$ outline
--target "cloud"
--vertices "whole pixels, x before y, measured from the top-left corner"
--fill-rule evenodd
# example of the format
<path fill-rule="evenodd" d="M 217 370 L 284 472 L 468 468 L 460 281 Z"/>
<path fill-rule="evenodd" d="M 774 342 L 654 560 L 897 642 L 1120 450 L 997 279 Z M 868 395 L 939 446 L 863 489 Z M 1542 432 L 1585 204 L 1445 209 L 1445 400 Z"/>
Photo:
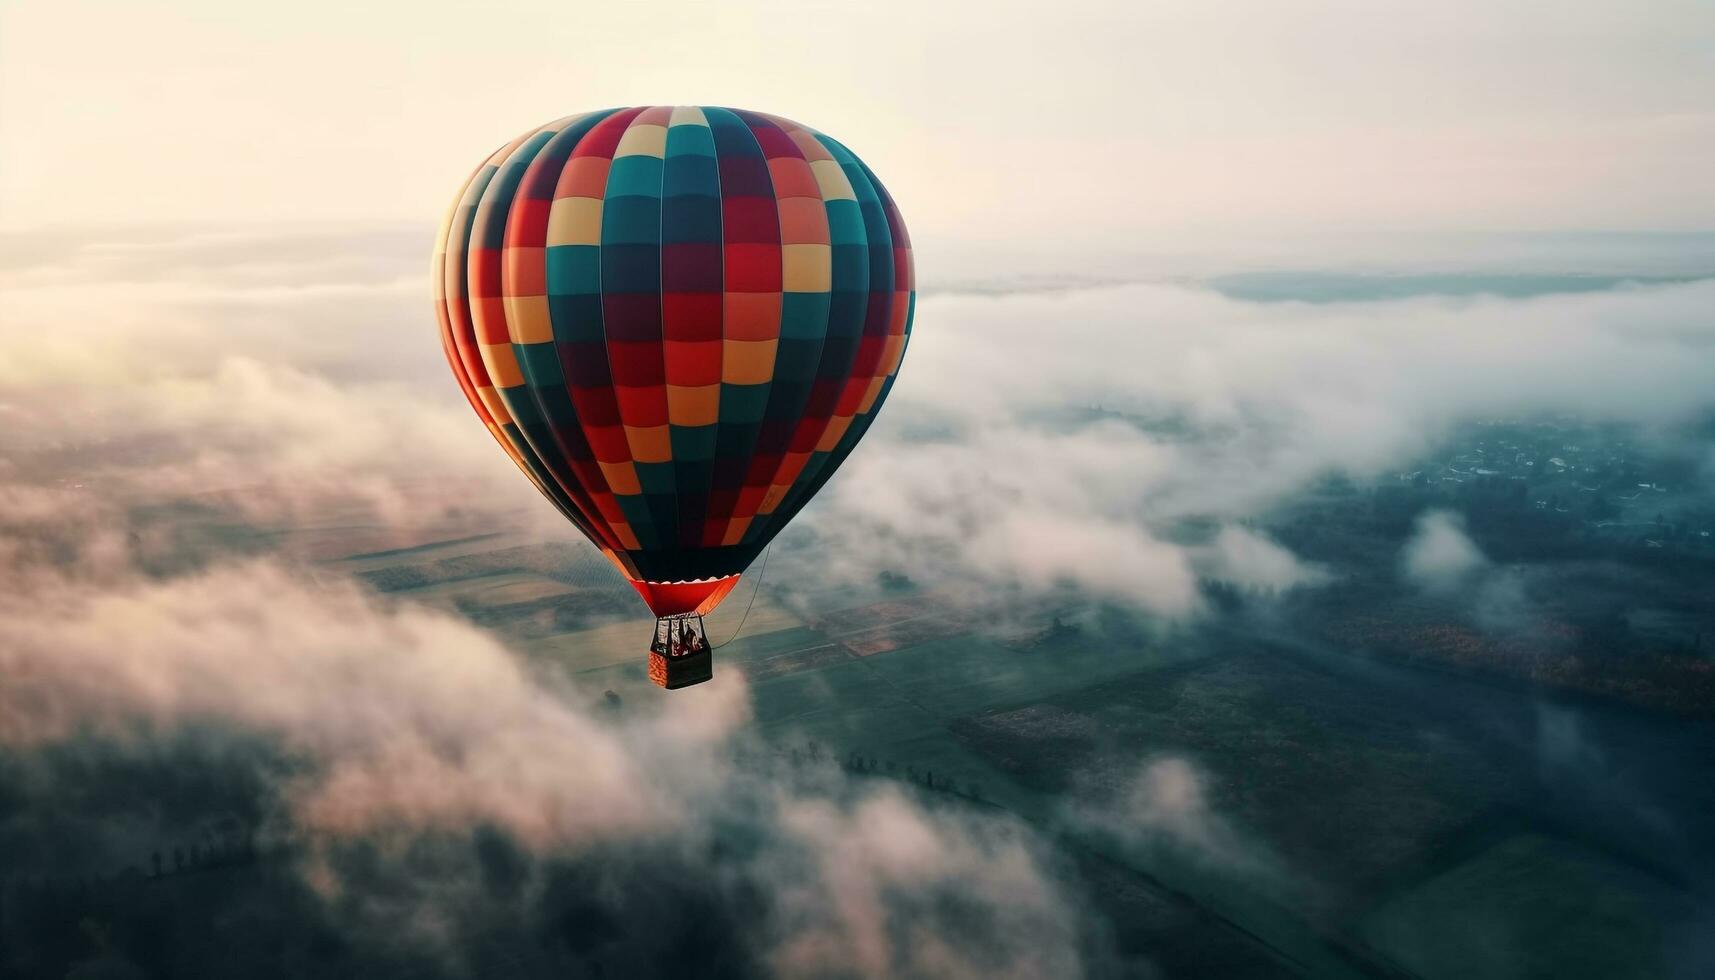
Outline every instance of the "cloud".
<path fill-rule="evenodd" d="M 653 798 L 618 733 L 599 727 L 528 675 L 495 640 L 456 618 L 415 606 L 377 608 L 351 584 L 312 586 L 266 563 L 216 568 L 177 579 L 93 585 L 48 580 L 9 595 L 0 611 L 0 672 L 10 679 L 0 697 L 0 744 L 29 747 L 87 734 L 122 741 L 193 724 L 213 724 L 265 736 L 290 755 L 316 761 L 317 773 L 289 791 L 296 822 L 309 828 L 356 834 L 386 823 L 421 829 L 486 822 L 502 826 L 530 844 L 544 846 L 631 827 L 656 825 L 670 809 Z M 742 719 L 743 694 L 718 685 L 702 696 L 674 700 L 668 729 L 638 733 L 667 748 L 704 735 L 718 739 Z"/>
<path fill-rule="evenodd" d="M 82 235 L 43 233 L 0 237 L 0 285 L 13 331 L 0 340 L 8 356 L 0 368 L 0 386 L 101 385 L 201 373 L 236 355 L 328 374 L 337 378 L 436 380 L 443 369 L 425 283 L 426 257 L 433 241 L 426 232 L 372 226 L 319 231 L 269 229 L 179 230 L 169 228 L 89 230 Z"/>
<path fill-rule="evenodd" d="M 1082 973 L 1075 909 L 1043 884 L 1039 853 L 1000 822 L 967 822 L 922 809 L 891 790 L 870 797 L 849 809 L 818 800 L 792 802 L 780 814 L 787 840 L 812 861 L 814 872 L 802 879 L 778 881 L 777 899 L 787 912 L 783 940 L 770 959 L 775 971 L 782 976 L 981 976 L 1028 977 L 1071 976 Z M 970 910 L 954 925 L 935 906 L 960 898 L 949 882 L 980 882 L 981 893 L 1009 898 Z M 986 948 L 959 934 L 961 929 L 1004 940 Z"/>
<path fill-rule="evenodd" d="M 1198 614 L 1197 579 L 1215 578 L 1263 593 L 1317 584 L 1318 573 L 1244 526 L 1334 471 L 1367 476 L 1423 458 L 1462 419 L 1568 411 L 1639 424 L 1665 434 L 1715 407 L 1715 330 L 1701 313 L 1715 302 L 1715 282 L 1701 281 L 1527 297 L 1412 296 L 1381 302 L 1251 304 L 1185 283 L 1076 284 L 1061 289 L 925 294 L 909 356 L 885 412 L 842 472 L 782 540 L 781 571 L 831 584 L 871 584 L 882 570 L 904 571 L 973 602 L 1063 596 L 1071 588 L 1175 618 Z M 446 374 L 423 293 L 420 241 L 402 228 L 263 234 L 241 230 L 118 234 L 104 242 L 48 240 L 33 252 L 15 241 L 4 277 L 9 313 L 23 328 L 0 340 L 0 400 L 11 479 L 65 478 L 152 499 L 212 491 L 253 520 L 295 522 L 334 504 L 362 506 L 377 520 L 405 525 L 457 507 L 571 536 L 480 430 Z M 1211 529 L 1187 537 L 1188 521 Z"/>
<path fill-rule="evenodd" d="M 464 402 L 444 364 L 422 280 L 424 241 L 386 229 L 263 234 L 259 232 L 134 232 L 106 241 L 47 241 L 33 254 L 17 244 L 0 276 L 12 329 L 0 338 L 0 449 L 11 461 L 10 479 L 100 485 L 109 497 L 152 501 L 193 497 L 234 509 L 252 521 L 298 523 L 338 506 L 360 508 L 384 523 L 407 524 L 453 509 L 535 517 L 539 498 L 502 455 Z"/>
<path fill-rule="evenodd" d="M 1703 353 L 1715 346 L 1715 329 L 1701 313 L 1715 297 L 1715 281 L 1571 296 L 1546 296 L 1523 300 L 1419 298 L 1392 302 L 1325 305 L 1245 303 L 1181 286 L 1139 285 L 993 298 L 954 296 L 922 304 L 917 332 L 890 410 L 890 426 L 940 424 L 959 436 L 971 429 L 1006 434 L 1049 413 L 1086 410 L 1121 424 L 1102 430 L 1107 454 L 1129 459 L 1128 472 L 1158 514 L 1241 509 L 1273 498 L 1330 466 L 1370 472 L 1421 450 L 1463 417 L 1564 410 L 1623 420 L 1667 424 L 1684 420 L 1709 406 L 1713 367 Z M 1137 460 L 1139 445 L 1155 450 Z"/>
<path fill-rule="evenodd" d="M 33 520 L 64 527 L 53 548 L 5 547 L 0 558 L 0 767 L 25 761 L 31 773 L 0 806 L 0 852 L 18 840 L 53 836 L 29 815 L 68 811 L 97 784 L 130 787 L 146 815 L 157 790 L 194 772 L 219 773 L 225 795 L 249 788 L 243 808 L 263 815 L 265 838 L 293 842 L 305 885 L 348 919 L 349 940 L 371 948 L 402 934 L 451 958 L 477 947 L 470 929 L 491 928 L 495 874 L 516 879 L 525 918 L 597 914 L 616 924 L 601 949 L 566 952 L 565 970 L 619 969 L 651 955 L 657 972 L 684 968 L 659 946 L 660 926 L 638 912 L 658 908 L 651 889 L 706 896 L 715 911 L 707 924 L 758 961 L 785 973 L 923 976 L 1078 976 L 1088 953 L 1076 893 L 1063 884 L 1047 844 L 1014 819 L 922 804 L 885 781 L 851 780 L 830 763 L 789 767 L 744 734 L 750 696 L 736 671 L 671 697 L 617 712 L 548 667 L 532 666 L 466 620 L 413 604 L 383 601 L 352 584 L 259 559 L 164 577 L 137 574 L 115 528 L 93 531 L 55 500 L 14 493 Z M 116 859 L 138 860 L 152 833 L 143 814 L 111 843 L 136 849 Z M 141 784 L 124 769 L 166 754 L 166 775 Z M 593 874 L 611 883 L 593 894 L 568 895 L 557 883 Z M 55 776 L 58 757 L 82 760 Z"/>
<path fill-rule="evenodd" d="M 1715 328 L 1702 311 L 1715 302 L 1715 283 L 1703 281 L 1526 299 L 1424 297 L 1342 304 L 1248 303 L 1182 285 L 1141 284 L 990 295 L 950 294 L 922 299 L 908 358 L 884 413 L 820 502 L 799 518 L 815 535 L 816 569 L 831 568 L 847 581 L 866 581 L 882 567 L 923 569 L 925 578 L 980 582 L 990 591 L 1041 590 L 1066 582 L 1173 616 L 1194 611 L 1190 587 L 1198 574 L 1229 577 L 1248 569 L 1263 589 L 1314 582 L 1290 554 L 1225 531 L 1210 551 L 1180 542 L 1186 520 L 1230 525 L 1264 516 L 1331 472 L 1366 478 L 1419 460 L 1465 419 L 1565 412 L 1634 423 L 1665 439 L 1715 407 Z"/>
<path fill-rule="evenodd" d="M 1177 756 L 1161 756 L 1143 761 L 1113 793 L 1084 795 L 1070 803 L 1068 813 L 1071 824 L 1101 836 L 1125 852 L 1150 863 L 1166 858 L 1190 862 L 1213 875 L 1245 879 L 1253 888 L 1276 892 L 1295 885 L 1279 858 L 1260 841 L 1247 834 L 1215 810 L 1209 798 L 1208 775 L 1188 759 Z"/>
<path fill-rule="evenodd" d="M 1207 579 L 1226 583 L 1259 593 L 1272 594 L 1298 587 L 1320 584 L 1328 580 L 1330 574 L 1322 568 L 1304 563 L 1289 551 L 1258 532 L 1236 525 L 1226 525 L 1221 528 L 1210 545 L 1195 552 L 1202 575 Z"/>
<path fill-rule="evenodd" d="M 0 743 L 12 756 L 121 759 L 191 751 L 189 770 L 211 772 L 204 742 L 251 747 L 224 761 L 274 831 L 309 843 L 300 869 L 326 905 L 456 947 L 504 864 L 516 863 L 518 919 L 550 935 L 585 912 L 620 938 L 596 951 L 564 938 L 569 962 L 622 974 L 660 938 L 625 910 L 670 901 L 710 912 L 741 951 L 783 972 L 1074 975 L 1099 955 L 1076 924 L 1084 910 L 1047 843 L 1013 820 L 940 807 L 836 770 L 741 762 L 749 695 L 731 674 L 648 709 L 594 709 L 590 693 L 453 616 L 376 596 L 281 561 L 234 557 L 215 545 L 181 563 L 182 544 L 137 517 L 137 502 L 197 502 L 284 525 L 355 501 L 379 520 L 410 526 L 456 506 L 557 521 L 491 443 L 444 374 L 419 276 L 388 258 L 331 261 L 325 252 L 362 250 L 363 236 L 301 242 L 196 236 L 49 256 L 6 273 L 8 319 L 23 326 L 0 339 Z M 923 297 L 910 354 L 891 403 L 847 468 L 782 539 L 780 578 L 820 589 L 899 570 L 971 604 L 1099 599 L 1134 604 L 1165 619 L 1199 614 L 1199 579 L 1266 594 L 1313 586 L 1328 576 L 1256 528 L 1329 473 L 1376 474 L 1420 457 L 1463 418 L 1576 410 L 1647 427 L 1664 439 L 1715 406 L 1715 284 L 1692 283 L 1524 299 L 1423 298 L 1325 305 L 1244 303 L 1192 285 L 1144 284 Z M 1080 824 L 1143 854 L 1165 853 L 1268 884 L 1281 863 L 1212 807 L 1208 778 L 1187 759 L 1147 759 L 1125 788 L 1078 811 Z M 1402 558 L 1403 573 L 1429 586 L 1459 580 L 1483 561 L 1450 514 L 1427 516 Z M 32 783 L 26 802 L 64 799 L 59 783 Z M 382 234 L 376 250 L 410 249 Z"/>
<path fill-rule="evenodd" d="M 1401 568 L 1406 577 L 1420 587 L 1433 592 L 1446 593 L 1456 590 L 1474 573 L 1488 566 L 1488 560 L 1464 532 L 1463 521 L 1458 515 L 1445 511 L 1430 511 L 1418 517 L 1413 537 L 1406 542 L 1401 553 Z"/>

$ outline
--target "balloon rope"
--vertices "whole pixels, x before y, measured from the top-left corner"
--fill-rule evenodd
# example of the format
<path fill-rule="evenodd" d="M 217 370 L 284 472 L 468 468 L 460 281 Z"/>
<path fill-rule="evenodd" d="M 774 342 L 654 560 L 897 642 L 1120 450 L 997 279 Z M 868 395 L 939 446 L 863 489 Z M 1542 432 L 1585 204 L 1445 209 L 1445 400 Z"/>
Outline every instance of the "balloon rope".
<path fill-rule="evenodd" d="M 761 586 L 772 544 L 770 544 L 764 555 L 764 559 L 759 569 L 755 587 L 740 622 L 732 635 L 725 641 L 710 648 L 711 650 L 722 648 L 737 639 L 747 621 Z"/>

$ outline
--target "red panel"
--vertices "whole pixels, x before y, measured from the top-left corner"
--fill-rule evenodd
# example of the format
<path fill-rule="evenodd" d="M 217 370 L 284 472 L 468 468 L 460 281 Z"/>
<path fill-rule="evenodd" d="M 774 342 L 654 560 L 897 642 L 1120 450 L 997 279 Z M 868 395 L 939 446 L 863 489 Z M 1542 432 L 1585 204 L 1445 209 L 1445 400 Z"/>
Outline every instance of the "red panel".
<path fill-rule="evenodd" d="M 750 128 L 765 156 L 770 158 L 785 157 L 802 158 L 802 154 L 793 140 L 779 128 L 769 124 L 757 125 L 752 124 Z"/>
<path fill-rule="evenodd" d="M 443 352 L 461 389 L 474 411 L 486 426 L 492 426 L 494 422 L 493 417 L 478 395 L 460 361 L 458 353 L 451 334 L 451 325 L 446 314 L 446 305 L 443 300 L 437 304 L 437 312 L 441 327 Z"/>
<path fill-rule="evenodd" d="M 740 575 L 735 575 L 705 582 L 659 583 L 632 581 L 634 587 L 657 617 L 683 615 L 705 615 L 716 607 L 737 585 Z"/>
<path fill-rule="evenodd" d="M 658 386 L 665 382 L 662 345 L 657 341 L 609 341 L 608 354 L 613 383 L 617 387 Z"/>
<path fill-rule="evenodd" d="M 730 514 L 738 499 L 738 490 L 716 489 L 711 492 L 705 512 L 709 515 L 725 515 Z M 706 547 L 720 546 L 725 532 L 725 521 L 720 519 L 712 519 L 705 522 L 702 545 Z"/>
<path fill-rule="evenodd" d="M 587 133 L 573 152 L 573 159 L 587 157 L 612 157 L 623 134 L 637 115 L 644 111 L 643 106 L 617 112 L 603 120 Z"/>
<path fill-rule="evenodd" d="M 728 292 L 780 292 L 783 287 L 781 248 L 776 244 L 728 244 L 725 249 L 725 284 Z"/>
<path fill-rule="evenodd" d="M 757 456 L 753 457 L 748 468 L 745 481 L 747 486 L 759 486 L 766 487 L 775 473 L 779 466 L 781 458 L 780 454 L 764 454 L 759 452 Z"/>
<path fill-rule="evenodd" d="M 597 457 L 611 461 L 614 457 L 601 455 L 595 439 L 595 431 L 600 428 L 617 427 L 620 423 L 617 404 L 609 387 L 597 388 L 570 388 L 575 410 Z"/>
<path fill-rule="evenodd" d="M 722 199 L 723 220 L 722 233 L 723 240 L 728 243 L 777 243 L 779 239 L 779 223 L 774 197 L 728 197 Z"/>
<path fill-rule="evenodd" d="M 721 292 L 707 293 L 667 293 L 662 296 L 663 311 L 663 337 L 673 341 L 710 341 L 722 339 L 723 307 Z"/>
<path fill-rule="evenodd" d="M 834 413 L 840 417 L 854 416 L 862 401 L 862 397 L 866 392 L 872 376 L 868 375 L 854 375 L 846 381 Z"/>
<path fill-rule="evenodd" d="M 595 505 L 605 521 L 610 525 L 625 523 L 626 519 L 622 509 L 617 501 L 617 497 L 611 491 L 601 490 L 591 492 Z M 598 468 L 594 468 L 595 475 L 601 478 L 601 483 L 605 486 L 605 477 Z"/>
<path fill-rule="evenodd" d="M 726 527 L 725 519 L 706 519 L 702 525 L 700 547 L 717 547 L 722 546 Z M 710 514 L 718 514 L 723 512 L 710 510 Z"/>
<path fill-rule="evenodd" d="M 592 425 L 586 422 L 586 434 L 596 458 L 603 462 L 619 462 L 631 460 L 629 443 L 623 428 L 617 424 L 605 426 Z M 610 395 L 602 399 L 610 404 L 615 404 Z"/>
<path fill-rule="evenodd" d="M 754 516 L 761 504 L 766 492 L 766 486 L 746 486 L 739 491 L 735 507 L 730 516 L 735 519 L 741 519 Z"/>
<path fill-rule="evenodd" d="M 813 447 L 813 442 L 811 448 L 800 452 L 796 451 L 787 456 L 774 478 L 774 482 L 785 485 L 790 485 L 795 482 L 809 460 L 811 451 Z"/>
<path fill-rule="evenodd" d="M 504 300 L 497 294 L 491 297 L 479 298 L 475 300 L 476 310 L 481 315 L 476 320 L 478 342 L 487 345 L 506 343 L 510 341 Z"/>
<path fill-rule="evenodd" d="M 694 387 L 715 384 L 721 381 L 723 344 L 717 339 L 712 341 L 684 342 L 670 340 L 665 342 L 664 349 L 666 368 L 666 382 L 673 385 Z"/>
<path fill-rule="evenodd" d="M 498 297 L 502 295 L 502 256 L 499 249 L 477 248 L 469 254 L 469 289 L 472 298 Z"/>
<path fill-rule="evenodd" d="M 885 346 L 886 334 L 867 334 L 860 339 L 857 353 L 853 364 L 851 377 L 866 380 L 875 375 Z"/>
<path fill-rule="evenodd" d="M 461 296 L 450 300 L 448 304 L 448 314 L 453 324 L 453 340 L 461 362 L 476 388 L 492 387 L 492 382 L 476 348 L 473 320 L 468 301 Z"/>
<path fill-rule="evenodd" d="M 503 241 L 506 247 L 529 246 L 541 247 L 545 241 L 551 201 L 516 196 L 509 212 Z"/>
<path fill-rule="evenodd" d="M 814 382 L 805 412 L 795 433 L 789 448 L 789 452 L 810 452 L 819 439 L 822 426 L 833 412 L 845 380 L 838 378 L 819 378 Z"/>
<path fill-rule="evenodd" d="M 627 425 L 635 427 L 650 427 L 668 424 L 668 404 L 664 387 L 660 385 L 644 387 L 616 386 L 614 390 L 622 417 Z"/>

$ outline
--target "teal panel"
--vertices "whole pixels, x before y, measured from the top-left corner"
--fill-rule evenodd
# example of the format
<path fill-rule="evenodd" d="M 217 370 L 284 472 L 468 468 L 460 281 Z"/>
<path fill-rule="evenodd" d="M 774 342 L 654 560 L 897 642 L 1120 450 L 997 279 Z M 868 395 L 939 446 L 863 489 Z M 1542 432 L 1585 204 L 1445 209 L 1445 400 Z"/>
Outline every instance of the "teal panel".
<path fill-rule="evenodd" d="M 831 296 L 828 292 L 812 293 L 794 293 L 783 293 L 781 332 L 782 339 L 804 340 L 820 340 L 826 335 L 830 310 Z"/>
<path fill-rule="evenodd" d="M 600 264 L 600 247 L 595 245 L 556 245 L 545 249 L 545 269 L 546 287 L 549 295 L 567 295 L 578 294 L 599 295 L 601 291 Z"/>
<path fill-rule="evenodd" d="M 650 156 L 626 156 L 614 160 L 607 181 L 605 196 L 610 202 L 615 198 L 624 196 L 659 197 L 662 190 L 663 160 Z"/>
<path fill-rule="evenodd" d="M 766 383 L 751 385 L 738 385 L 723 383 L 721 387 L 720 422 L 748 423 L 757 422 L 763 418 L 769 394 L 770 385 Z"/>

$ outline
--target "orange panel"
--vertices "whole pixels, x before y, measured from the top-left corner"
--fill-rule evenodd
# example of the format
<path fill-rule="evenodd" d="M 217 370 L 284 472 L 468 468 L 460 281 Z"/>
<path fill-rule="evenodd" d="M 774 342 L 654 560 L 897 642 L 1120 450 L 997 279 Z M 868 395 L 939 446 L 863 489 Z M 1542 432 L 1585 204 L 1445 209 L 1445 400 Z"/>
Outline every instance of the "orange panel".
<path fill-rule="evenodd" d="M 718 423 L 721 385 L 716 383 L 702 386 L 688 386 L 668 385 L 666 389 L 669 407 L 669 420 L 673 425 L 688 426 L 701 426 Z"/>
<path fill-rule="evenodd" d="M 728 525 L 722 540 L 724 546 L 737 545 L 742 539 L 744 534 L 748 529 L 753 518 L 748 516 L 732 520 Z"/>
<path fill-rule="evenodd" d="M 820 204 L 820 188 L 812 172 L 803 160 L 788 157 L 769 158 L 768 165 L 776 198 L 783 200 L 802 197 L 813 198 Z"/>
<path fill-rule="evenodd" d="M 660 463 L 671 462 L 672 456 L 669 425 L 662 424 L 654 426 L 642 427 L 626 426 L 625 428 L 635 462 L 648 463 Z"/>
<path fill-rule="evenodd" d="M 781 223 L 783 245 L 804 244 L 817 244 L 826 245 L 831 240 L 825 205 L 820 198 L 792 197 L 777 201 Z"/>
<path fill-rule="evenodd" d="M 641 493 L 641 487 L 632 463 L 628 460 L 621 462 L 600 462 L 600 466 L 611 490 L 617 495 L 634 496 Z M 636 546 L 628 545 L 628 549 Z"/>
<path fill-rule="evenodd" d="M 753 341 L 770 340 L 779 336 L 783 302 L 780 292 L 755 293 L 730 292 L 725 294 L 724 307 L 724 336 L 725 340 Z"/>
<path fill-rule="evenodd" d="M 574 157 L 562 172 L 555 193 L 555 198 L 574 197 L 599 198 L 604 197 L 611 160 L 605 157 Z"/>
<path fill-rule="evenodd" d="M 759 384 L 771 381 L 773 372 L 778 340 L 770 339 L 758 341 L 729 340 L 725 342 L 722 380 L 730 384 Z"/>

